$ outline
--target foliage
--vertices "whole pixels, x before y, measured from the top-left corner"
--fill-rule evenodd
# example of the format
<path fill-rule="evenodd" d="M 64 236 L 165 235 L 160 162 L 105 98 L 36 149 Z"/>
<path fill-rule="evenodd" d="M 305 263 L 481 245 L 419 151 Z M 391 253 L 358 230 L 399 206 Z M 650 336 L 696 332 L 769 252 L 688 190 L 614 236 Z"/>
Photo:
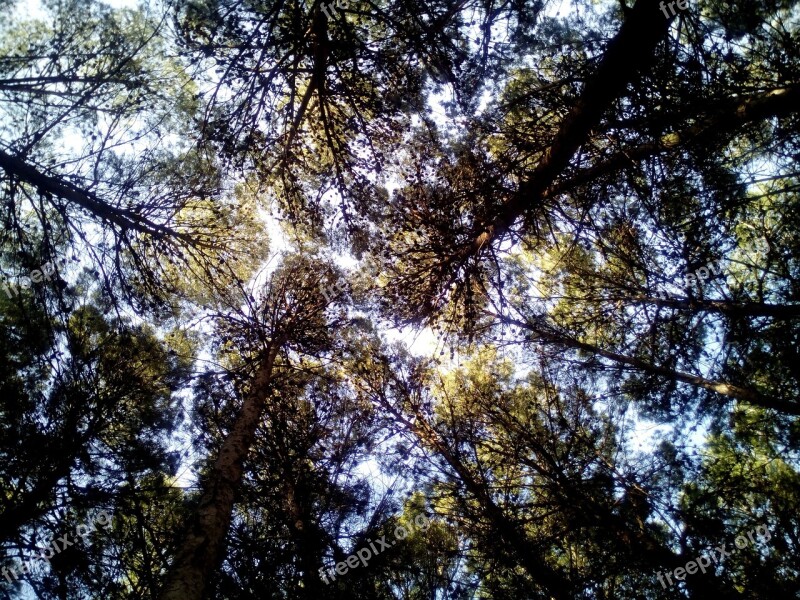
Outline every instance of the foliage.
<path fill-rule="evenodd" d="M 38 7 L 0 2 L 0 275 L 7 287 L 0 289 L 0 561 L 11 567 L 33 557 L 47 540 L 107 510 L 114 525 L 41 562 L 19 581 L 0 576 L 4 597 L 149 599 L 264 598 L 449 599 L 800 598 L 800 455 L 799 284 L 800 12 L 797 2 L 699 0 L 669 17 L 654 0 L 558 3 L 539 0 L 339 0 L 155 0 L 120 9 L 96 0 L 48 0 Z M 660 577 L 758 527 L 771 533 L 708 570 L 665 586 Z M 380 538 L 390 546 L 334 580 L 319 575 Z M 424 515 L 431 527 L 398 538 Z"/>

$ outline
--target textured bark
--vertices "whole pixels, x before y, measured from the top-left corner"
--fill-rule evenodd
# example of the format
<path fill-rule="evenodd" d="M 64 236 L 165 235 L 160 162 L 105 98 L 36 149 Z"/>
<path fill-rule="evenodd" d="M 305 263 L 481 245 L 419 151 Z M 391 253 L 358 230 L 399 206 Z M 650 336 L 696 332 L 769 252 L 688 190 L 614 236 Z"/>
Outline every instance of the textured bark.
<path fill-rule="evenodd" d="M 169 571 L 161 596 L 161 600 L 202 600 L 208 597 L 208 581 L 218 569 L 223 556 L 224 544 L 230 528 L 235 497 L 241 481 L 244 461 L 249 453 L 263 410 L 272 375 L 274 363 L 280 344 L 275 344 L 270 348 L 258 370 L 238 415 L 230 432 L 224 441 L 204 488 L 199 504 L 191 518 L 189 527 Z"/>

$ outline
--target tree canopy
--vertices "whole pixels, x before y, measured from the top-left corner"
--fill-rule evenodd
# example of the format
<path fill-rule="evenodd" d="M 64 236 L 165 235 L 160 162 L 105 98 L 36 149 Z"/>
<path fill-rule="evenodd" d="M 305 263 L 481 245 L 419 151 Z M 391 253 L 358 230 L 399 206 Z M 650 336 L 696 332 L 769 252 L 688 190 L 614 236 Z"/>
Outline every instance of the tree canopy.
<path fill-rule="evenodd" d="M 334 0 L 8 0 L 0 3 L 0 219 L 0 598 L 180 600 L 236 599 L 363 600 L 800 598 L 800 19 L 800 3 L 789 0 L 604 0 Z"/>

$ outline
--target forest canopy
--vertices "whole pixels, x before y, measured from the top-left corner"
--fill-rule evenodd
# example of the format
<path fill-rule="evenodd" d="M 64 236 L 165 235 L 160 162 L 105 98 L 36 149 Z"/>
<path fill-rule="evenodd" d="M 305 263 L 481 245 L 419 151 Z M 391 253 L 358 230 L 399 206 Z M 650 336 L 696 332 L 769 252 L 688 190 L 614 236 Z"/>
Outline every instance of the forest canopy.
<path fill-rule="evenodd" d="M 1 0 L 0 16 L 0 598 L 178 600 L 779 599 L 800 597 L 800 3 L 790 0 Z"/>

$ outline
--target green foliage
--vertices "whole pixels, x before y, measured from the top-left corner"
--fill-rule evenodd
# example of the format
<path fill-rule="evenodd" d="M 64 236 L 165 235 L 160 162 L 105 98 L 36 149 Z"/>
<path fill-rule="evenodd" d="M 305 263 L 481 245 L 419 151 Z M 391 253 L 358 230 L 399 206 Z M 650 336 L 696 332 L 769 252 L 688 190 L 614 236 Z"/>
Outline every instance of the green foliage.
<path fill-rule="evenodd" d="M 800 589 L 800 463 L 799 272 L 800 39 L 798 3 L 698 0 L 670 20 L 653 0 L 560 3 L 526 0 L 359 1 L 193 0 L 116 8 L 94 0 L 49 0 L 28 14 L 23 4 L 0 3 L 0 277 L 12 287 L 0 290 L 0 539 L 3 566 L 18 566 L 55 538 L 106 510 L 115 520 L 15 581 L 0 576 L 3 597 L 147 599 L 256 598 L 391 600 L 693 598 L 746 599 L 799 597 Z M 658 578 L 760 526 L 771 536 L 736 550 L 724 563 L 667 587 Z M 318 574 L 385 535 L 391 546 L 327 584 Z M 46 278 L 31 277 L 46 262 L 59 265 Z"/>

